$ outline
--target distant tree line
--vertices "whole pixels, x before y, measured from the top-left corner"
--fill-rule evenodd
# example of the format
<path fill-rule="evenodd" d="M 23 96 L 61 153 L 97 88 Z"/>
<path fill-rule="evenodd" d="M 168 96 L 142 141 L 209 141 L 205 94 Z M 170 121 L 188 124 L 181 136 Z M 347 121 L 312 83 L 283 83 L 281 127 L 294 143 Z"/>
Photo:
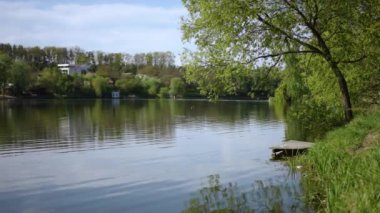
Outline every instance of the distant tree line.
<path fill-rule="evenodd" d="M 0 44 L 0 78 L 1 94 L 5 93 L 18 96 L 50 96 L 89 97 L 93 96 L 101 97 L 105 97 L 109 96 L 112 90 L 120 90 L 124 96 L 131 95 L 145 97 L 158 97 L 181 96 L 185 95 L 186 85 L 182 77 L 183 76 L 181 67 L 175 65 L 175 57 L 173 53 L 167 52 L 140 53 L 133 55 L 126 53 L 106 53 L 99 51 L 85 51 L 78 47 L 71 48 L 51 47 L 39 48 L 41 47 L 25 47 L 21 45 Z M 64 74 L 57 68 L 57 64 L 89 64 L 91 67 L 86 74 L 80 74 L 68 75 Z"/>
<path fill-rule="evenodd" d="M 117 62 L 122 62 L 125 66 L 125 72 L 136 73 L 138 69 L 147 66 L 153 66 L 161 68 L 175 67 L 175 55 L 171 52 L 163 52 L 141 53 L 133 55 L 126 53 L 107 53 L 100 51 L 86 51 L 78 47 L 69 48 L 63 47 L 46 47 L 42 48 L 38 47 L 25 47 L 21 45 L 0 44 L 0 52 L 4 53 L 14 60 L 21 60 L 33 66 L 33 68 L 41 70 L 46 67 L 58 64 L 63 64 L 67 63 L 72 64 L 79 64 L 108 65 Z"/>
<path fill-rule="evenodd" d="M 181 67 L 175 65 L 175 55 L 171 52 L 160 52 L 140 53 L 132 55 L 127 53 L 107 53 L 99 51 L 85 51 L 78 47 L 71 48 L 59 47 L 25 47 L 21 45 L 0 44 L 0 81 L 1 93 L 19 96 L 54 97 L 110 97 L 113 90 L 120 90 L 122 97 L 159 97 L 163 98 L 174 97 L 204 97 L 208 94 L 202 89 L 204 85 L 212 85 L 216 82 L 185 81 L 185 75 L 191 76 L 191 72 L 187 72 Z M 278 69 L 268 74 L 262 69 L 240 78 L 238 88 L 233 95 L 225 93 L 219 96 L 236 98 L 236 96 L 241 97 L 260 99 L 266 99 L 273 94 L 280 82 L 282 76 Z M 84 74 L 66 75 L 58 69 L 57 64 L 74 64 L 78 65 L 85 64 L 90 65 L 90 69 Z"/>

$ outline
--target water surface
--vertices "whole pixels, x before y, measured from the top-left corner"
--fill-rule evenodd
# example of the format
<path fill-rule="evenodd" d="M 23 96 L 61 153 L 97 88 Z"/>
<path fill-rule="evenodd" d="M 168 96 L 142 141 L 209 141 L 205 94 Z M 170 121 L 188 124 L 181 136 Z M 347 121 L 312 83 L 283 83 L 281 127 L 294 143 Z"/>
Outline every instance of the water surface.
<path fill-rule="evenodd" d="M 236 101 L 225 101 L 213 103 L 207 101 L 161 100 L 68 100 L 64 101 L 48 100 L 0 101 L 0 168 L 2 172 L 0 179 L 0 208 L 5 212 L 178 212 L 191 208 L 193 199 L 204 199 L 203 192 L 216 184 L 215 180 L 222 185 L 234 184 L 240 193 L 248 193 L 252 194 L 245 204 L 248 208 L 266 212 L 274 204 L 269 202 L 277 195 L 276 206 L 278 202 L 288 212 L 305 208 L 299 198 L 302 193 L 298 186 L 298 177 L 290 175 L 288 169 L 280 162 L 271 162 L 269 147 L 284 140 L 286 126 L 279 113 L 266 102 Z"/>

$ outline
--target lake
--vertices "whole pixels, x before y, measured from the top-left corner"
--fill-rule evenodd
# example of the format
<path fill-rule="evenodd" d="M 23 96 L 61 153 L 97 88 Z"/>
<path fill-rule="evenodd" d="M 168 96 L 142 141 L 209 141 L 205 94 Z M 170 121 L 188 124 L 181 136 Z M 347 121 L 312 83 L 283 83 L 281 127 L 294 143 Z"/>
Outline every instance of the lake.
<path fill-rule="evenodd" d="M 203 100 L 41 100 L 16 101 L 0 101 L 0 207 L 2 212 L 179 212 L 198 212 L 202 209 L 236 209 L 263 212 L 280 208 L 285 212 L 304 211 L 308 210 L 301 200 L 302 192 L 299 186 L 299 174 L 290 172 L 283 162 L 271 161 L 270 146 L 277 144 L 286 139 L 286 125 L 281 112 L 266 102 L 242 101 L 228 101 L 210 102 Z"/>

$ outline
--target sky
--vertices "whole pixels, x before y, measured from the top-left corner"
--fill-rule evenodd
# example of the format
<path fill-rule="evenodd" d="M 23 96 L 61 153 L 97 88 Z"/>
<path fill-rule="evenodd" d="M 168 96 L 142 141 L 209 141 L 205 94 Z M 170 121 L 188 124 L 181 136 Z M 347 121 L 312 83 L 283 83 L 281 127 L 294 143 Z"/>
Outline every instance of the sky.
<path fill-rule="evenodd" d="M 0 17 L 1 28 L 0 33 L 0 43 L 20 44 L 26 46 L 38 46 L 43 47 L 47 46 L 70 47 L 78 46 L 87 51 L 121 52 L 133 54 L 142 52 L 165 51 L 172 51 L 178 56 L 185 47 L 181 40 L 180 17 L 186 15 L 186 11 L 180 0 L 69 0 L 0 0 L 0 6 L 1 10 Z"/>

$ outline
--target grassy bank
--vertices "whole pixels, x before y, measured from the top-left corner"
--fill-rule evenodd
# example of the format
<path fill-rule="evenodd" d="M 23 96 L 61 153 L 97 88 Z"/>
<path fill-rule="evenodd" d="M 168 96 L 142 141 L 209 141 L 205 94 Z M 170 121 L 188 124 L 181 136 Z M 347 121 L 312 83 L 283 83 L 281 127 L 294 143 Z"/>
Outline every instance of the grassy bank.
<path fill-rule="evenodd" d="M 302 170 L 304 174 L 302 182 L 306 192 L 306 199 L 315 204 L 317 208 L 323 212 L 380 212 L 380 109 L 375 112 L 358 117 L 349 124 L 345 126 L 330 132 L 323 140 L 319 141 L 307 155 L 301 156 L 291 160 L 292 165 L 302 165 Z"/>

